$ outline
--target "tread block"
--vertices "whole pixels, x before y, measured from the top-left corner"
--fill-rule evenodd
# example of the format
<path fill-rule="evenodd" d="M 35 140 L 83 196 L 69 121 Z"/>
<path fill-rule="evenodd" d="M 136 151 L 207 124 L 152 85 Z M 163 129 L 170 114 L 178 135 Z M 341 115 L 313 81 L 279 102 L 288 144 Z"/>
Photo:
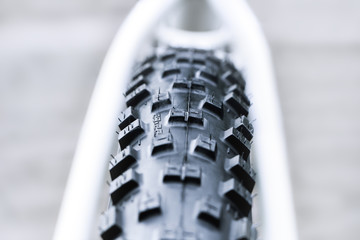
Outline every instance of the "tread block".
<path fill-rule="evenodd" d="M 230 238 L 228 239 L 239 240 L 255 240 L 257 239 L 256 235 L 256 230 L 252 225 L 251 221 L 246 217 L 244 217 L 238 220 L 235 220 L 231 222 L 230 231 Z"/>
<path fill-rule="evenodd" d="M 221 194 L 231 202 L 240 212 L 246 216 L 248 215 L 251 209 L 251 207 L 252 201 L 250 192 L 245 189 L 241 184 L 234 179 L 232 178 L 222 184 Z"/>
<path fill-rule="evenodd" d="M 189 63 L 205 66 L 206 64 L 204 58 L 197 57 L 193 58 L 192 59 L 193 55 L 191 54 L 181 54 L 177 59 L 177 63 L 180 64 L 191 64 Z"/>
<path fill-rule="evenodd" d="M 230 128 L 224 132 L 224 138 L 226 142 L 236 150 L 238 154 L 239 154 L 245 159 L 249 156 L 250 152 L 251 145 L 249 141 L 243 136 L 243 134 L 236 129 L 232 127 L 233 128 Z"/>
<path fill-rule="evenodd" d="M 152 55 L 147 57 L 142 61 L 142 65 L 143 65 L 154 62 L 157 58 L 157 56 L 156 55 Z"/>
<path fill-rule="evenodd" d="M 143 125 L 143 123 L 138 119 L 134 121 L 119 133 L 118 138 L 119 144 L 121 148 L 122 149 L 123 149 L 129 145 L 136 139 L 144 133 L 145 133 Z"/>
<path fill-rule="evenodd" d="M 191 86 L 191 81 L 187 81 L 186 79 L 176 79 L 173 85 L 173 89 L 180 89 L 185 90 L 183 89 L 188 90 Z"/>
<path fill-rule="evenodd" d="M 204 58 L 194 58 L 193 61 L 194 64 L 202 65 L 205 66 L 206 64 L 206 62 Z"/>
<path fill-rule="evenodd" d="M 139 176 L 133 169 L 129 169 L 110 183 L 110 194 L 113 204 L 116 204 L 121 200 L 129 193 L 133 190 L 139 187 Z"/>
<path fill-rule="evenodd" d="M 186 164 L 184 169 L 183 167 L 183 172 L 184 180 L 185 182 L 192 183 L 200 185 L 201 183 L 201 173 L 202 175 L 201 168 L 198 166 L 196 166 L 187 164 Z"/>
<path fill-rule="evenodd" d="M 178 164 L 172 164 L 168 163 L 165 168 L 163 177 L 163 181 L 166 182 L 178 182 L 182 181 L 182 167 L 180 163 Z"/>
<path fill-rule="evenodd" d="M 194 152 L 206 157 L 207 158 L 212 159 L 210 160 L 215 161 L 216 159 L 217 148 L 217 144 L 215 139 L 211 139 L 210 137 L 206 137 L 202 135 L 200 135 L 195 139 L 195 143 Z"/>
<path fill-rule="evenodd" d="M 244 94 L 244 90 L 240 89 L 239 85 L 238 84 L 234 84 L 230 86 L 226 91 L 226 93 L 229 93 L 234 92 L 235 95 L 241 96 L 241 98 L 244 102 L 246 105 L 250 106 L 251 104 L 250 100 L 249 99 L 245 93 Z"/>
<path fill-rule="evenodd" d="M 247 117 L 243 116 L 239 117 L 240 118 L 235 119 L 234 124 L 234 128 L 235 128 L 244 135 L 245 138 L 250 141 L 253 137 L 254 130 L 253 126 L 249 121 Z"/>
<path fill-rule="evenodd" d="M 201 110 L 192 109 L 191 108 L 189 112 L 185 111 L 186 110 L 172 108 L 169 113 L 169 122 L 172 123 L 183 123 L 188 124 L 186 123 L 193 124 L 194 124 L 203 126 L 204 122 L 203 114 Z"/>
<path fill-rule="evenodd" d="M 193 79 L 191 86 L 191 89 L 194 91 L 199 91 L 204 92 L 206 91 L 206 87 L 205 86 L 204 81 L 196 79 Z"/>
<path fill-rule="evenodd" d="M 238 114 L 247 116 L 249 112 L 249 106 L 240 98 L 233 92 L 232 92 L 228 94 L 227 94 L 224 99 L 224 102 L 228 105 Z"/>
<path fill-rule="evenodd" d="M 238 84 L 243 91 L 244 89 L 246 84 L 244 79 L 242 75 L 237 71 L 226 71 L 221 77 L 223 80 L 229 84 Z"/>
<path fill-rule="evenodd" d="M 162 74 L 162 78 L 164 78 L 168 77 L 172 75 L 176 75 L 181 73 L 181 70 L 178 68 L 173 68 L 175 67 L 164 70 L 164 72 Z"/>
<path fill-rule="evenodd" d="M 122 130 L 124 129 L 134 121 L 138 118 L 138 116 L 135 112 L 132 107 L 128 107 L 127 109 L 122 112 L 118 118 L 119 122 L 120 122 L 119 125 L 118 124 L 120 130 Z"/>
<path fill-rule="evenodd" d="M 130 82 L 128 87 L 125 93 L 126 96 L 130 94 L 132 91 L 137 90 L 135 89 L 139 87 L 143 84 L 147 84 L 146 83 L 145 79 L 143 75 L 141 75 L 133 81 Z"/>
<path fill-rule="evenodd" d="M 148 75 L 152 72 L 154 71 L 153 67 L 151 63 L 147 63 L 141 66 L 136 70 L 134 75 L 132 79 L 134 80 L 138 78 L 140 75 L 144 76 L 144 77 Z"/>
<path fill-rule="evenodd" d="M 175 52 L 168 52 L 166 53 L 159 58 L 163 61 L 171 60 L 169 59 L 175 58 L 176 54 Z"/>
<path fill-rule="evenodd" d="M 146 84 L 143 84 L 137 88 L 126 96 L 126 105 L 134 107 L 142 101 L 151 95 L 151 93 L 147 88 Z"/>
<path fill-rule="evenodd" d="M 193 49 L 194 54 L 206 54 L 210 52 L 212 50 L 198 49 Z"/>
<path fill-rule="evenodd" d="M 116 207 L 112 206 L 106 212 L 101 215 L 99 229 L 100 227 L 100 234 L 102 239 L 105 240 L 111 240 L 118 236 L 122 231 L 122 230 L 119 224 L 120 220 L 120 215 Z"/>
<path fill-rule="evenodd" d="M 225 159 L 225 170 L 232 173 L 243 185 L 250 193 L 253 189 L 255 184 L 255 173 L 253 169 L 251 168 L 250 163 L 243 159 L 238 155 L 234 157 L 229 159 Z"/>
<path fill-rule="evenodd" d="M 110 174 L 111 179 L 114 180 L 115 179 L 127 170 L 137 162 L 136 159 L 136 154 L 134 150 L 128 146 L 126 148 L 117 154 L 114 158 L 110 160 L 109 168 Z"/>
<path fill-rule="evenodd" d="M 190 124 L 204 125 L 202 124 L 204 124 L 204 120 L 202 111 L 201 110 L 191 109 L 190 110 L 188 114 L 188 120 Z M 186 119 L 186 116 L 185 117 Z"/>
<path fill-rule="evenodd" d="M 222 208 L 222 202 L 213 198 L 209 196 L 208 197 L 201 199 L 199 203 L 199 207 L 197 215 L 198 218 L 211 224 L 215 226 L 215 227 L 219 227 L 220 223 Z"/>
<path fill-rule="evenodd" d="M 237 84 L 232 84 L 231 86 L 226 89 L 225 93 L 228 93 L 233 92 L 237 95 L 241 95 L 244 91 L 244 90 L 239 88 L 241 87 Z"/>
<path fill-rule="evenodd" d="M 160 236 L 159 240 L 199 240 L 199 239 L 196 234 L 196 233 L 184 230 L 180 228 L 176 229 L 172 229 L 166 228 L 160 232 Z"/>
<path fill-rule="evenodd" d="M 187 164 L 183 165 L 180 163 L 168 163 L 165 168 L 163 177 L 163 181 L 166 182 L 181 182 L 192 183 L 200 185 L 201 183 L 201 168 L 198 166 Z"/>
<path fill-rule="evenodd" d="M 180 57 L 178 58 L 177 59 L 177 63 L 182 64 L 182 63 L 189 64 L 191 61 L 191 59 L 186 57 Z"/>
<path fill-rule="evenodd" d="M 200 70 L 198 73 L 198 77 L 204 80 L 213 84 L 217 84 L 218 78 L 217 80 L 217 76 L 209 72 L 204 70 Z"/>
<path fill-rule="evenodd" d="M 159 93 L 153 96 L 152 101 L 152 111 L 154 111 L 167 106 L 170 105 L 171 105 L 171 97 L 169 93 L 167 92 L 165 93 Z"/>
<path fill-rule="evenodd" d="M 169 113 L 169 122 L 187 123 L 186 122 L 188 121 L 185 119 L 186 111 L 184 110 L 172 108 Z"/>
<path fill-rule="evenodd" d="M 203 81 L 201 80 L 195 79 L 192 81 L 188 81 L 185 79 L 176 79 L 173 85 L 173 89 L 187 90 L 188 92 L 188 89 L 192 89 L 190 90 L 195 91 L 205 92 L 206 87 L 205 86 Z"/>
<path fill-rule="evenodd" d="M 141 221 L 147 218 L 152 215 L 159 214 L 161 213 L 161 204 L 160 195 L 156 193 L 153 193 L 147 192 L 143 194 L 142 194 L 139 200 L 138 207 L 138 217 L 139 221 Z"/>
<path fill-rule="evenodd" d="M 174 146 L 172 134 L 169 132 L 161 134 L 160 134 L 156 136 L 153 140 L 152 147 L 152 155 L 154 155 L 162 152 L 171 151 L 174 149 Z"/>
<path fill-rule="evenodd" d="M 202 104 L 202 108 L 207 110 L 211 113 L 216 114 L 214 115 L 222 119 L 223 114 L 223 110 L 222 103 L 218 101 L 212 96 L 210 97 L 208 96 L 205 101 L 203 105 Z"/>

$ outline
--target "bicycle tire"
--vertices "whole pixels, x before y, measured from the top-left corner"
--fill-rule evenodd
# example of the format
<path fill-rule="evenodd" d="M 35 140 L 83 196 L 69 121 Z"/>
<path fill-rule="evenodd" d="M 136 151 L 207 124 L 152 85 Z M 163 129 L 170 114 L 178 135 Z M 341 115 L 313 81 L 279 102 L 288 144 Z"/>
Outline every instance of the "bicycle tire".
<path fill-rule="evenodd" d="M 110 159 L 109 170 L 111 179 L 109 207 L 101 217 L 100 234 L 103 240 L 117 239 L 128 240 L 148 239 L 165 240 L 213 240 L 217 239 L 244 240 L 252 240 L 256 238 L 256 231 L 252 224 L 251 210 L 252 206 L 251 194 L 255 183 L 255 173 L 251 166 L 250 159 L 251 142 L 253 135 L 253 127 L 247 118 L 250 102 L 245 93 L 245 82 L 241 74 L 229 60 L 217 58 L 213 52 L 194 49 L 169 48 L 164 52 L 148 58 L 137 67 L 125 95 L 127 108 L 119 115 L 118 154 Z"/>

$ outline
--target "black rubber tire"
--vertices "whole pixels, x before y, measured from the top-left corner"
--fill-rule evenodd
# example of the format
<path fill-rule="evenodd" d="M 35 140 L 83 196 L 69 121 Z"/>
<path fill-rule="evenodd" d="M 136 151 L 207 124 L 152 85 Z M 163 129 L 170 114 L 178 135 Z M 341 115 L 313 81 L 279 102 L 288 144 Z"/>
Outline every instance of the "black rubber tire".
<path fill-rule="evenodd" d="M 112 181 L 110 185 L 110 206 L 101 218 L 100 231 L 102 239 L 142 240 L 146 239 L 167 240 L 248 240 L 256 238 L 256 232 L 252 226 L 251 208 L 252 204 L 251 193 L 255 183 L 255 174 L 250 163 L 250 152 L 253 129 L 247 118 L 250 102 L 244 92 L 245 82 L 241 75 L 229 61 L 216 58 L 212 52 L 192 49 L 169 49 L 164 53 L 148 58 L 136 70 L 128 89 L 125 93 L 127 108 L 119 117 L 119 150 L 117 155 L 110 160 L 109 168 Z"/>

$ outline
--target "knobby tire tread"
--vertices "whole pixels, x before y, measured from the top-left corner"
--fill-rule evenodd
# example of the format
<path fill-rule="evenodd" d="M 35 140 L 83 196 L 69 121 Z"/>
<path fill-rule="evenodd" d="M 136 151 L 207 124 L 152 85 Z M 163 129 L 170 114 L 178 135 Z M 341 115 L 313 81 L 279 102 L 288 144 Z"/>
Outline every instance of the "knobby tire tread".
<path fill-rule="evenodd" d="M 251 193 L 255 183 L 255 174 L 250 162 L 251 141 L 253 136 L 253 128 L 247 117 L 249 112 L 250 102 L 245 93 L 245 82 L 240 72 L 227 60 L 217 58 L 213 52 L 193 49 L 180 49 L 170 48 L 166 52 L 149 57 L 137 67 L 127 90 L 124 94 L 127 107 L 119 116 L 118 153 L 110 159 L 109 168 L 111 181 L 109 189 L 110 193 L 110 205 L 101 217 L 100 226 L 100 234 L 103 239 L 141 240 L 145 239 L 168 240 L 252 240 L 256 238 L 256 232 L 252 225 L 251 209 L 252 205 Z"/>

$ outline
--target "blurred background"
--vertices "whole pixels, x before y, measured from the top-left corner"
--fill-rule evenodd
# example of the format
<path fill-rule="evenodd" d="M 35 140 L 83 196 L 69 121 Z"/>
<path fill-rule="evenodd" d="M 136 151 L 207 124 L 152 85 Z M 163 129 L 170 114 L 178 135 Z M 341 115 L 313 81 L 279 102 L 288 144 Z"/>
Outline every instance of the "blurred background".
<path fill-rule="evenodd" d="M 96 0 L 84 1 L 56 0 L 52 1 L 40 0 L 0 0 L 0 239 L 51 239 L 76 144 L 77 139 L 96 78 L 107 49 L 119 25 L 136 1 L 132 0 Z M 270 44 L 274 60 L 287 137 L 290 167 L 300 240 L 317 240 L 360 239 L 360 26 L 360 0 L 248 0 L 262 25 Z"/>

